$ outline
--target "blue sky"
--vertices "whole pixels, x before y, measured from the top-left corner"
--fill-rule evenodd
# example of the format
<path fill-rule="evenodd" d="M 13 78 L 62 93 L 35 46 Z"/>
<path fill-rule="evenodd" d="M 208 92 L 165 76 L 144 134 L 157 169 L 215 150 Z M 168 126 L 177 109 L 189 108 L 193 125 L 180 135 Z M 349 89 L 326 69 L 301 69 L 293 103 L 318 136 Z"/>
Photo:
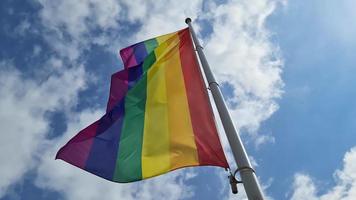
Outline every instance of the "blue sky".
<path fill-rule="evenodd" d="M 233 118 L 246 146 L 268 199 L 315 200 L 352 200 L 356 193 L 356 109 L 355 105 L 356 41 L 356 15 L 353 10 L 356 5 L 352 0 L 330 1 L 263 0 L 215 1 L 189 1 L 185 3 L 172 1 L 121 1 L 109 0 L 105 2 L 94 0 L 73 1 L 67 0 L 57 1 L 37 0 L 15 1 L 5 0 L 0 2 L 0 125 L 3 129 L 0 134 L 0 199 L 191 199 L 246 199 L 242 186 L 238 196 L 230 194 L 226 171 L 222 169 L 207 167 L 179 170 L 153 179 L 131 184 L 115 184 L 91 175 L 54 158 L 56 151 L 72 136 L 102 115 L 105 110 L 109 87 L 110 75 L 123 67 L 116 51 L 130 44 L 185 27 L 184 20 L 187 15 L 195 19 L 194 25 L 204 46 L 204 50 L 216 76 L 221 84 Z M 220 135 L 230 164 L 234 164 L 223 134 Z"/>

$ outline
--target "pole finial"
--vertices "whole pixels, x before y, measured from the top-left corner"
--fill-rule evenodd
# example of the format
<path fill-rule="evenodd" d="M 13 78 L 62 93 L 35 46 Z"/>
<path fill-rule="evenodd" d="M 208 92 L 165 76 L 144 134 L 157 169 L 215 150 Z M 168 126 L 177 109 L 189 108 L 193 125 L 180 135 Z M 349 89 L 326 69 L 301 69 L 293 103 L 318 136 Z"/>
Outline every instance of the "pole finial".
<path fill-rule="evenodd" d="M 185 19 L 185 23 L 188 24 L 192 21 L 191 18 L 189 18 L 189 17 Z"/>

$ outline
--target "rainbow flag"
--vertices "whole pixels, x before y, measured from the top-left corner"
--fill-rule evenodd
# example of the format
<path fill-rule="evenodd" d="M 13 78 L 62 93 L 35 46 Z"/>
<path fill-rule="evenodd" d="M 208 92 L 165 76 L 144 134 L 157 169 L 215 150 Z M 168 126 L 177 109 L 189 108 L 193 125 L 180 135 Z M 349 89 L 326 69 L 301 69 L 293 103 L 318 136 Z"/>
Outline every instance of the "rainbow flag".
<path fill-rule="evenodd" d="M 132 182 L 156 176 L 179 168 L 193 166 L 212 166 L 229 167 L 220 143 L 207 92 L 194 51 L 189 29 L 187 28 L 179 31 L 144 41 L 125 48 L 120 51 L 124 66 L 123 70 L 112 75 L 110 93 L 106 114 L 100 119 L 81 131 L 59 150 L 56 157 L 82 169 L 106 179 L 117 182 Z"/>

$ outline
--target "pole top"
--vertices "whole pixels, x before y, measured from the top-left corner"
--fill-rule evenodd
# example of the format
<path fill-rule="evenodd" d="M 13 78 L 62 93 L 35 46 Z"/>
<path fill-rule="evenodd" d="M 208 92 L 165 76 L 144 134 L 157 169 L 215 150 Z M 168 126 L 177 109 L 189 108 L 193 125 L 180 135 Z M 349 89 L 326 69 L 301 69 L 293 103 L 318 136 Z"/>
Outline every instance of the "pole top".
<path fill-rule="evenodd" d="M 189 17 L 185 19 L 185 23 L 188 24 L 192 21 L 191 18 L 189 18 Z"/>

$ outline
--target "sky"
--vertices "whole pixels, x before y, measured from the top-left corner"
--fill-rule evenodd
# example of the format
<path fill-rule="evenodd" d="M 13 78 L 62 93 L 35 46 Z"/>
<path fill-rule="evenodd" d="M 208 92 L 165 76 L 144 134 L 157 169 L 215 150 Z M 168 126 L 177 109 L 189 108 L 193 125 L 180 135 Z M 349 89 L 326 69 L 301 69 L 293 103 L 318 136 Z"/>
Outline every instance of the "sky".
<path fill-rule="evenodd" d="M 349 0 L 330 1 L 320 0 L 222 0 L 174 1 L 152 0 L 80 0 L 76 1 L 68 0 L 53 1 L 47 0 L 1 0 L 0 8 L 0 199 L 59 199 L 63 200 L 98 199 L 168 199 L 172 200 L 185 199 L 247 199 L 243 187 L 239 184 L 239 195 L 231 194 L 226 171 L 216 167 L 200 167 L 183 169 L 136 183 L 120 184 L 107 181 L 54 158 L 57 150 L 79 131 L 96 120 L 104 113 L 109 92 L 110 76 L 123 68 L 117 51 L 131 44 L 186 27 L 184 19 L 191 16 L 193 25 L 204 48 L 205 54 L 220 85 L 236 127 L 241 136 L 266 196 L 267 200 L 351 200 L 356 198 L 356 91 L 354 87 L 356 83 L 356 24 L 355 1 Z M 221 140 L 230 166 L 236 168 L 220 122 L 217 120 Z"/>

